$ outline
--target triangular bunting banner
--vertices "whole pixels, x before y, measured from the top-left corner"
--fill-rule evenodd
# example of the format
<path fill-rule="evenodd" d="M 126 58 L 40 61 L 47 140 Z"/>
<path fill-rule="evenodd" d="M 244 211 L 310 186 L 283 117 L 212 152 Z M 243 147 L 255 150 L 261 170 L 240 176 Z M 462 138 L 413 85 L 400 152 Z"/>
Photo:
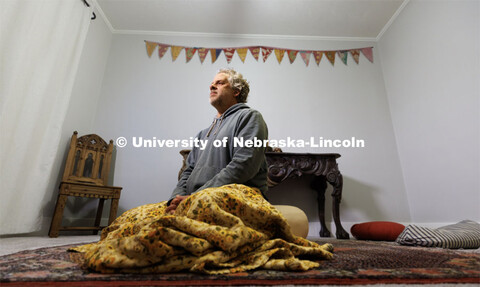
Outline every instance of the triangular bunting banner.
<path fill-rule="evenodd" d="M 355 49 L 354 50 L 350 50 L 351 55 L 354 60 L 358 65 L 359 63 L 359 57 L 360 53 L 359 50 Z"/>
<path fill-rule="evenodd" d="M 185 48 L 186 60 L 187 64 L 190 61 L 196 52 L 197 50 L 197 48 Z"/>
<path fill-rule="evenodd" d="M 165 54 L 170 46 L 169 45 L 159 44 L 158 45 L 158 50 L 159 58 L 162 59 Z"/>
<path fill-rule="evenodd" d="M 325 55 L 332 65 L 333 67 L 335 60 L 335 53 L 336 55 L 335 51 L 325 51 L 324 53 Z"/>
<path fill-rule="evenodd" d="M 370 48 L 362 48 L 361 51 L 368 60 L 373 63 L 373 56 L 372 47 L 368 47 Z"/>
<path fill-rule="evenodd" d="M 178 56 L 184 47 L 182 46 L 171 46 L 172 57 L 172 61 L 175 61 Z"/>
<path fill-rule="evenodd" d="M 245 62 L 245 59 L 247 54 L 248 48 L 238 48 L 236 51 L 238 55 L 243 63 Z"/>
<path fill-rule="evenodd" d="M 222 49 L 210 49 L 210 50 L 212 61 L 213 64 L 218 58 L 218 57 L 222 51 Z"/>
<path fill-rule="evenodd" d="M 209 50 L 205 48 L 199 48 L 198 51 L 198 55 L 201 63 L 203 64 L 204 61 Z"/>
<path fill-rule="evenodd" d="M 253 57 L 258 61 L 259 57 L 260 47 L 256 46 L 257 47 L 250 47 L 249 49 Z"/>
<path fill-rule="evenodd" d="M 309 51 L 300 51 L 300 54 L 303 60 L 307 67 L 309 64 L 309 63 L 311 52 Z"/>
<path fill-rule="evenodd" d="M 262 51 L 263 62 L 265 62 L 271 53 L 272 53 L 273 49 L 274 48 L 271 48 L 261 47 Z"/>
<path fill-rule="evenodd" d="M 315 60 L 317 64 L 317 66 L 318 66 L 322 58 L 323 54 L 323 52 L 321 51 L 313 51 L 313 53 Z"/>
<path fill-rule="evenodd" d="M 278 63 L 280 64 L 282 60 L 285 53 L 285 50 L 277 49 L 274 50 Z"/>
<path fill-rule="evenodd" d="M 150 58 L 153 52 L 157 46 L 158 44 L 153 42 L 145 41 L 146 45 L 147 53 Z"/>
<path fill-rule="evenodd" d="M 234 48 L 224 48 L 223 50 L 228 63 L 230 64 L 230 63 L 232 59 L 236 49 Z"/>
<path fill-rule="evenodd" d="M 158 46 L 159 57 L 161 60 L 169 48 L 171 49 L 172 61 L 175 61 L 183 49 L 185 49 L 186 61 L 188 64 L 198 50 L 198 56 L 202 65 L 209 51 L 214 64 L 222 52 L 224 52 L 227 63 L 230 64 L 236 51 L 243 64 L 249 51 L 257 62 L 261 52 L 264 63 L 274 51 L 279 65 L 281 63 L 286 52 L 291 64 L 295 61 L 299 52 L 307 68 L 310 60 L 310 56 L 312 53 L 318 67 L 324 54 L 332 65 L 334 66 L 336 54 L 346 66 L 349 53 L 358 65 L 361 53 L 373 64 L 373 47 L 359 48 L 345 50 L 313 51 L 297 50 L 274 47 L 253 46 L 237 48 L 228 47 L 224 48 L 215 48 L 193 47 L 177 46 L 153 42 L 145 40 L 147 54 L 149 58 Z"/>
<path fill-rule="evenodd" d="M 347 64 L 348 51 L 339 51 L 337 52 L 339 57 L 346 66 Z"/>
<path fill-rule="evenodd" d="M 291 64 L 295 61 L 298 51 L 296 50 L 287 50 L 288 56 Z"/>

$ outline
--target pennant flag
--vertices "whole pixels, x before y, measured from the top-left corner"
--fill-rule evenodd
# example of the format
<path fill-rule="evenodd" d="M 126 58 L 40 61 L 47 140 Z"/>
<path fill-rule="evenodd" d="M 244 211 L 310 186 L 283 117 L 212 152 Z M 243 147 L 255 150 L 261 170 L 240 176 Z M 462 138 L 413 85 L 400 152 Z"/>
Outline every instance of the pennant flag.
<path fill-rule="evenodd" d="M 324 53 L 325 55 L 332 65 L 333 67 L 335 60 L 335 51 L 325 51 Z"/>
<path fill-rule="evenodd" d="M 337 51 L 339 57 L 346 66 L 347 64 L 348 51 Z"/>
<path fill-rule="evenodd" d="M 162 59 L 162 58 L 165 54 L 170 46 L 169 45 L 159 44 L 158 45 L 159 49 L 158 47 L 159 58 Z"/>
<path fill-rule="evenodd" d="M 351 55 L 354 60 L 358 65 L 359 63 L 359 57 L 360 53 L 358 49 L 353 49 L 355 50 L 350 50 Z"/>
<path fill-rule="evenodd" d="M 248 48 L 239 48 L 236 50 L 238 55 L 243 63 L 244 63 L 245 59 L 247 54 Z"/>
<path fill-rule="evenodd" d="M 262 47 L 261 46 L 262 52 L 263 61 L 265 62 L 271 53 L 272 53 L 273 49 L 274 48 L 270 48 Z"/>
<path fill-rule="evenodd" d="M 230 63 L 232 59 L 236 49 L 234 48 L 224 48 L 223 50 L 228 64 Z"/>
<path fill-rule="evenodd" d="M 217 58 L 216 49 L 210 49 L 211 59 L 212 57 L 212 63 L 213 63 L 215 62 Z"/>
<path fill-rule="evenodd" d="M 288 56 L 291 64 L 295 61 L 298 51 L 296 50 L 287 50 Z"/>
<path fill-rule="evenodd" d="M 157 43 L 146 41 L 145 40 L 146 45 L 147 53 L 150 58 L 157 45 Z"/>
<path fill-rule="evenodd" d="M 198 51 L 199 58 L 201 63 L 203 64 L 204 61 L 206 56 L 208 53 L 208 49 L 204 48 L 199 48 Z"/>
<path fill-rule="evenodd" d="M 185 48 L 186 60 L 187 64 L 192 58 L 196 52 L 197 50 L 197 48 L 188 48 L 187 47 Z"/>
<path fill-rule="evenodd" d="M 222 50 L 223 49 L 210 49 L 211 56 L 212 60 L 212 64 L 213 63 L 217 60 L 219 55 L 221 54 Z"/>
<path fill-rule="evenodd" d="M 362 48 L 361 51 L 368 60 L 373 63 L 373 56 L 372 47 L 368 47 L 370 48 Z"/>
<path fill-rule="evenodd" d="M 175 61 L 178 56 L 184 47 L 180 46 L 171 46 L 172 57 L 172 61 Z"/>
<path fill-rule="evenodd" d="M 280 64 L 283 58 L 285 51 L 285 50 L 280 49 L 276 49 L 274 50 L 278 63 Z"/>
<path fill-rule="evenodd" d="M 300 51 L 300 54 L 303 60 L 307 67 L 309 64 L 309 63 L 311 51 Z"/>
<path fill-rule="evenodd" d="M 322 58 L 323 54 L 323 52 L 321 51 L 313 51 L 313 53 L 315 60 L 317 64 L 317 66 L 318 66 Z"/>
<path fill-rule="evenodd" d="M 248 48 L 250 51 L 253 57 L 258 61 L 259 57 L 260 47 L 256 46 L 257 47 L 250 47 Z"/>

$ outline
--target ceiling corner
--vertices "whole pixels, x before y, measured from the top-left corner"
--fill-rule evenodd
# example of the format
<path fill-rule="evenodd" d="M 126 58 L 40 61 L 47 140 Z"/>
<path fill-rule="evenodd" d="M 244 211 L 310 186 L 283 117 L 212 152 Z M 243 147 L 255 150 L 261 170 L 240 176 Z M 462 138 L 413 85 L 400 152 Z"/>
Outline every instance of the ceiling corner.
<path fill-rule="evenodd" d="M 115 34 L 116 32 L 116 31 L 113 27 L 111 23 L 105 14 L 101 7 L 98 3 L 97 0 L 92 0 L 92 1 L 94 5 L 94 9 L 96 9 L 112 34 Z"/>
<path fill-rule="evenodd" d="M 404 0 L 402 3 L 392 16 L 379 33 L 376 38 L 376 42 L 379 42 L 382 37 L 399 15 L 407 4 L 408 4 L 410 0 Z"/>

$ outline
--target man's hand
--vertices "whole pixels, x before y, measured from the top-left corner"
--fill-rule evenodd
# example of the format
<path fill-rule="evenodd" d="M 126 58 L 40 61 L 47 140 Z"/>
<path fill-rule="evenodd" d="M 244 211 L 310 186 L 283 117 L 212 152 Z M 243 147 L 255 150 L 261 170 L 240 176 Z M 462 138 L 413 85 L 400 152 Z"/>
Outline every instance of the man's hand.
<path fill-rule="evenodd" d="M 171 202 L 169 206 L 165 209 L 165 212 L 168 214 L 173 214 L 180 203 L 184 200 L 190 196 L 188 195 L 183 196 L 177 195 Z"/>

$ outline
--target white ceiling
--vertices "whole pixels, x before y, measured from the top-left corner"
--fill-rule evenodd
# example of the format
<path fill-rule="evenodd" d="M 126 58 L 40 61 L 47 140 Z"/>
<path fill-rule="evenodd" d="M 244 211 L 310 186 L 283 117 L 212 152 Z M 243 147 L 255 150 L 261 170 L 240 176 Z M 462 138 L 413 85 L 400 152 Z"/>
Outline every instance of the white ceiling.
<path fill-rule="evenodd" d="M 100 14 L 105 20 L 113 33 L 186 35 L 213 34 L 237 36 L 265 37 L 269 36 L 298 37 L 325 39 L 346 39 L 377 40 L 407 3 L 409 0 L 93 0 Z"/>

